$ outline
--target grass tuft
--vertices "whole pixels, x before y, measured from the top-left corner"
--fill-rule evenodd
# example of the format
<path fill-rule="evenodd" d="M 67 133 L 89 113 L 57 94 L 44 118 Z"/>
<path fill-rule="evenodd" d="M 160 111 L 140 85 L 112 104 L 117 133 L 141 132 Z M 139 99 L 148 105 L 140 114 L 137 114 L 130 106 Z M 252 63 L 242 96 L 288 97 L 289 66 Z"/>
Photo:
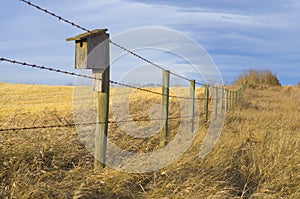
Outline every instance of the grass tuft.
<path fill-rule="evenodd" d="M 255 88 L 261 88 L 268 87 L 281 86 L 281 85 L 278 79 L 275 74 L 274 74 L 269 70 L 265 70 L 251 69 L 248 71 L 246 71 L 237 78 L 235 82 L 236 85 L 242 85 L 247 82 L 248 82 L 250 87 Z"/>

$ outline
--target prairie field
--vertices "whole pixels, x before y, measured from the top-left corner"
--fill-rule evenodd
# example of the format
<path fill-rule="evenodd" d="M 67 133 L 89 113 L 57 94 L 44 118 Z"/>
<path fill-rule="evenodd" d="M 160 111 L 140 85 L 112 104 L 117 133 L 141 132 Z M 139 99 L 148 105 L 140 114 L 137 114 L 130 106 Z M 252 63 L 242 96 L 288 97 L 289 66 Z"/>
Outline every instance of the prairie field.
<path fill-rule="evenodd" d="M 220 198 L 264 198 L 271 199 L 286 198 L 295 199 L 300 198 L 300 87 L 273 87 L 261 89 L 247 88 L 233 109 L 227 112 L 221 136 L 212 151 L 203 158 L 199 158 L 200 148 L 210 122 L 205 123 L 203 119 L 203 100 L 197 104 L 201 110 L 196 113 L 201 116 L 198 130 L 195 134 L 195 138 L 184 154 L 171 164 L 161 169 L 144 173 L 130 173 L 107 167 L 101 170 L 93 170 L 94 161 L 93 156 L 85 146 L 73 124 L 76 119 L 73 115 L 75 103 L 73 97 L 76 92 L 75 87 L 67 86 L 49 86 L 0 83 L 0 198 L 99 198 L 159 198 L 163 199 L 180 198 L 189 198 L 196 199 L 209 198 L 213 199 Z M 158 95 L 136 91 L 127 101 L 122 94 L 125 90 L 121 88 L 112 88 L 111 93 L 116 105 L 116 110 L 126 102 L 128 103 L 130 116 L 135 119 L 144 118 L 136 123 L 141 126 L 149 124 L 152 117 L 159 117 L 159 113 L 151 108 L 150 104 L 159 104 L 161 99 Z M 140 153 L 158 150 L 160 135 L 154 135 L 146 139 L 135 138 L 122 132 L 115 123 L 109 124 L 108 138 L 123 149 Z M 186 115 L 181 110 L 181 102 L 175 98 L 170 98 L 170 116 L 175 118 Z M 169 121 L 170 139 L 175 136 L 180 124 L 180 118 Z M 196 95 L 199 99 L 204 96 L 203 89 L 197 88 Z M 129 118 L 116 118 L 110 113 L 110 120 L 126 120 Z M 183 95 L 187 91 L 177 88 L 173 91 Z M 82 95 L 84 101 L 92 92 Z M 82 112 L 81 116 L 88 117 L 89 113 Z M 150 89 L 159 92 L 158 88 Z"/>

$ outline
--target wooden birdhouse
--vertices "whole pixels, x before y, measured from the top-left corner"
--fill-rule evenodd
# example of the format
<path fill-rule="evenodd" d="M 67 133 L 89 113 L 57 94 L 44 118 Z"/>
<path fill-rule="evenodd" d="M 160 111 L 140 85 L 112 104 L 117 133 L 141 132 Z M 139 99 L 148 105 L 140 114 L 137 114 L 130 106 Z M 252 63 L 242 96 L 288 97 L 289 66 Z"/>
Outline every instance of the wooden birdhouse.
<path fill-rule="evenodd" d="M 92 69 L 93 83 L 92 87 L 94 91 L 98 91 L 105 92 L 109 90 L 109 34 L 106 33 L 107 29 L 97 29 L 92 31 L 72 37 L 67 39 L 67 41 L 75 41 L 75 69 Z"/>
<path fill-rule="evenodd" d="M 95 70 L 104 71 L 109 65 L 109 34 L 106 33 L 107 29 L 98 29 L 82 34 L 69 38 L 67 38 L 67 41 L 74 41 L 75 39 L 75 68 L 78 69 L 91 69 Z"/>

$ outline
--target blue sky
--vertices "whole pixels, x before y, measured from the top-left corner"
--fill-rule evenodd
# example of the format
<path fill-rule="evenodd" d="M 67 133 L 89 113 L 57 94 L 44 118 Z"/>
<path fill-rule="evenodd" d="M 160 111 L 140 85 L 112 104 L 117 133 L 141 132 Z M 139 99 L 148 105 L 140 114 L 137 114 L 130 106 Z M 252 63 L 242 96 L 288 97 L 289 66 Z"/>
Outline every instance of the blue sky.
<path fill-rule="evenodd" d="M 144 1 L 132 0 L 85 0 L 43 1 L 33 0 L 32 2 L 48 9 L 89 29 L 108 28 L 111 37 L 124 31 L 128 31 L 134 28 L 153 27 L 166 27 L 183 33 L 196 41 L 205 48 L 221 72 L 224 82 L 231 83 L 241 72 L 250 68 L 269 69 L 277 75 L 281 83 L 286 85 L 297 84 L 300 80 L 300 38 L 300 28 L 299 24 L 300 18 L 300 2 L 296 0 L 282 0 L 246 1 L 242 0 L 210 1 L 190 1 L 148 0 Z M 57 20 L 17 0 L 1 0 L 0 5 L 0 24 L 1 28 L 0 35 L 0 56 L 73 71 L 74 61 L 74 43 L 64 41 L 68 37 L 82 33 L 82 31 Z M 50 84 L 67 84 L 75 82 L 74 78 L 63 75 L 40 71 L 4 63 L 0 63 L 0 81 L 23 83 Z M 152 61 L 156 62 L 155 57 L 149 57 Z M 119 69 L 112 68 L 112 72 Z"/>

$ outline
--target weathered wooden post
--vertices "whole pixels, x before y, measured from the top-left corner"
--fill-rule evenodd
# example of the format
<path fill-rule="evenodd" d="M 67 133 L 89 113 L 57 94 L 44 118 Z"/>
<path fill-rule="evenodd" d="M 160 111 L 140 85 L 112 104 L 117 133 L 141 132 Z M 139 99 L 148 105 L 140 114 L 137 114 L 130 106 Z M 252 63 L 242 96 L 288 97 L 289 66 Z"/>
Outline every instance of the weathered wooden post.
<path fill-rule="evenodd" d="M 163 70 L 162 90 L 162 124 L 161 137 L 160 146 L 163 147 L 167 145 L 168 139 L 168 120 L 169 102 L 169 93 L 170 75 L 170 71 L 166 70 Z"/>
<path fill-rule="evenodd" d="M 230 104 L 230 108 L 228 109 L 232 110 L 233 106 L 233 100 L 232 96 L 233 98 L 232 91 L 229 91 L 229 98 L 230 102 L 229 100 Z"/>
<path fill-rule="evenodd" d="M 95 136 L 94 166 L 95 170 L 101 169 L 105 166 L 106 160 L 107 135 L 108 127 L 109 99 L 109 86 L 110 75 L 109 56 L 109 34 L 106 33 L 108 29 L 98 29 L 73 37 L 67 39 L 67 41 L 71 41 L 75 40 L 75 69 L 91 69 L 93 78 L 93 91 L 97 92 L 97 120 Z"/>
<path fill-rule="evenodd" d="M 224 86 L 222 86 L 221 89 L 221 111 L 222 113 L 225 109 L 225 104 L 224 97 L 225 93 Z"/>
<path fill-rule="evenodd" d="M 194 131 L 194 125 L 195 109 L 194 111 L 195 103 L 195 80 L 191 80 L 190 83 L 190 99 L 189 110 L 191 122 L 191 131 L 189 132 L 193 133 Z"/>
<path fill-rule="evenodd" d="M 214 99 L 213 97 L 214 103 L 213 102 L 214 105 L 214 117 L 217 118 L 218 112 L 218 88 L 216 85 L 214 88 L 215 93 L 214 91 Z"/>
<path fill-rule="evenodd" d="M 204 110 L 205 116 L 204 114 L 205 118 L 204 117 L 206 123 L 208 120 L 208 111 L 209 97 L 209 86 L 207 83 L 205 86 L 205 99 L 204 106 Z"/>
<path fill-rule="evenodd" d="M 233 91 L 233 110 L 236 104 L 236 91 Z"/>
<path fill-rule="evenodd" d="M 229 102 L 228 104 L 229 100 L 228 101 L 229 97 L 229 93 L 227 89 L 225 89 L 225 111 L 227 112 L 229 109 L 228 110 L 229 106 L 228 108 Z"/>

